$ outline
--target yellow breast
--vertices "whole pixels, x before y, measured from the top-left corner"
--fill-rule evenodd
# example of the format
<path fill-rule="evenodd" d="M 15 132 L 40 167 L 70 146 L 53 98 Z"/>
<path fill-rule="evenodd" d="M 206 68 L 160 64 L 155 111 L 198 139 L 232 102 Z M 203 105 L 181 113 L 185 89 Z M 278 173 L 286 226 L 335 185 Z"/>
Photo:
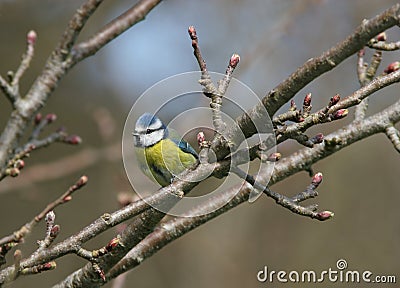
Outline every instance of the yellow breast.
<path fill-rule="evenodd" d="M 136 153 L 141 170 L 151 179 L 163 186 L 166 186 L 170 184 L 172 179 L 197 162 L 197 159 L 192 154 L 182 151 L 175 143 L 168 139 L 165 139 L 150 147 L 144 148 L 136 148 Z"/>

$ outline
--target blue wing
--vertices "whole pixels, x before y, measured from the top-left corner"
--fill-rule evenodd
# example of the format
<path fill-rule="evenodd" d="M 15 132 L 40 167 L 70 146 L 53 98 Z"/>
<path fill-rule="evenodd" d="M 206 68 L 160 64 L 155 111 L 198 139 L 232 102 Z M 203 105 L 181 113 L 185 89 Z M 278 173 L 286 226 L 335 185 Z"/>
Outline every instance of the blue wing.
<path fill-rule="evenodd" d="M 197 159 L 198 159 L 198 155 L 196 151 L 191 147 L 189 143 L 188 143 L 180 137 L 179 138 L 179 134 L 174 130 L 169 128 L 168 131 L 170 136 L 169 139 L 175 143 L 180 149 L 186 153 L 190 153 L 191 154 Z"/>
<path fill-rule="evenodd" d="M 196 151 L 191 147 L 189 143 L 188 143 L 184 140 L 183 139 L 179 141 L 180 140 L 172 139 L 171 139 L 181 150 L 187 153 L 189 153 L 193 155 L 197 160 L 198 156 L 198 155 Z"/>

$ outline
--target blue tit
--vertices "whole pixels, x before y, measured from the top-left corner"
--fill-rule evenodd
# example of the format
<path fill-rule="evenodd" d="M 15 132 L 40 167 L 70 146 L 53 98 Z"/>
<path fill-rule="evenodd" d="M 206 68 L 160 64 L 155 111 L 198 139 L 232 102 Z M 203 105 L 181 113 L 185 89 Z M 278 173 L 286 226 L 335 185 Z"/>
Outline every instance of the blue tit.
<path fill-rule="evenodd" d="M 137 119 L 133 135 L 135 150 L 140 169 L 152 180 L 158 183 L 162 186 L 168 186 L 174 178 L 188 168 L 197 163 L 198 156 L 195 150 L 185 141 L 179 136 L 177 132 L 165 126 L 163 122 L 157 117 L 149 113 L 145 113 Z"/>

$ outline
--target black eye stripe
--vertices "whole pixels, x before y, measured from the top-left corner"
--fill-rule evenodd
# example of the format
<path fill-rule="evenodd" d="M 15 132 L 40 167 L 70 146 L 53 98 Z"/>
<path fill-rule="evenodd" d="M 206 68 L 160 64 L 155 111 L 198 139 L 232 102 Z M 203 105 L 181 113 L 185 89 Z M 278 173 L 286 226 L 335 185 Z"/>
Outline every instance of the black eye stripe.
<path fill-rule="evenodd" d="M 149 134 L 156 131 L 161 130 L 159 129 L 153 129 L 147 128 L 146 130 L 146 134 Z"/>

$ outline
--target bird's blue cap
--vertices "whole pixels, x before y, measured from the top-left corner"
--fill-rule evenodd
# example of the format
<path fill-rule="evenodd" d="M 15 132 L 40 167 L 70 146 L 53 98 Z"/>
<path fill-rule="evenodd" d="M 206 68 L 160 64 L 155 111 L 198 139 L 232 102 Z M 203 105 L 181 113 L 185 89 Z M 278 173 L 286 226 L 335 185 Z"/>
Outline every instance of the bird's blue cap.
<path fill-rule="evenodd" d="M 143 127 L 149 127 L 153 125 L 157 122 L 159 121 L 161 122 L 159 118 L 156 116 L 150 113 L 146 113 L 148 112 L 145 113 L 139 117 L 136 123 L 137 124 L 141 123 L 139 124 Z M 164 123 L 163 126 L 164 127 L 165 127 Z"/>

